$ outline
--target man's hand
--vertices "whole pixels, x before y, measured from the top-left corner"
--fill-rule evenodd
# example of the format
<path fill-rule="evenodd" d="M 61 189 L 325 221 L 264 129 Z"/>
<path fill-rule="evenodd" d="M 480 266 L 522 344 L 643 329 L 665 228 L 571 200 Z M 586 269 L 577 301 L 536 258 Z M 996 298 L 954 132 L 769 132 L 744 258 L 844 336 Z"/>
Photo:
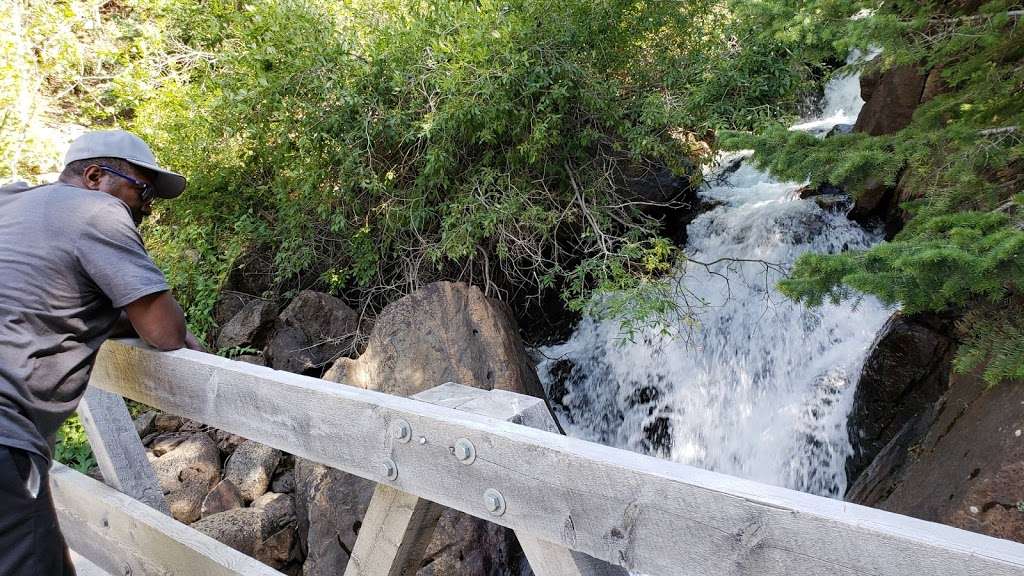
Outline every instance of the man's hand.
<path fill-rule="evenodd" d="M 185 346 L 187 333 L 184 315 L 180 307 L 169 291 L 164 291 L 145 296 L 125 306 L 125 314 L 138 335 L 150 345 L 161 350 L 175 350 Z"/>
<path fill-rule="evenodd" d="M 185 347 L 189 349 L 194 350 L 201 352 L 209 352 L 206 348 L 196 337 L 191 331 L 186 331 L 185 340 Z"/>

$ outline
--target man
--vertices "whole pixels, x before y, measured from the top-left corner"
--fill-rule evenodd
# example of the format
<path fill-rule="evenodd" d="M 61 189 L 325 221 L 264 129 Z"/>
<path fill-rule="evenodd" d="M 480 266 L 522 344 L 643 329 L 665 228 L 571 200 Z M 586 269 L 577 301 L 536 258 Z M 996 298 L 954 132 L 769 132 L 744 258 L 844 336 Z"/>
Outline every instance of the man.
<path fill-rule="evenodd" d="M 162 274 L 149 257 L 136 227 L 151 211 L 154 197 L 173 198 L 184 192 L 186 178 L 160 167 L 144 141 L 124 131 L 89 132 L 71 143 L 58 182 L 33 188 L 23 186 L 0 189 L 0 574 L 7 576 L 41 576 L 74 574 L 57 521 L 47 482 L 56 431 L 75 409 L 84 392 L 97 351 L 121 319 L 126 319 L 144 341 L 162 350 L 201 346 L 186 330 L 185 319 Z"/>

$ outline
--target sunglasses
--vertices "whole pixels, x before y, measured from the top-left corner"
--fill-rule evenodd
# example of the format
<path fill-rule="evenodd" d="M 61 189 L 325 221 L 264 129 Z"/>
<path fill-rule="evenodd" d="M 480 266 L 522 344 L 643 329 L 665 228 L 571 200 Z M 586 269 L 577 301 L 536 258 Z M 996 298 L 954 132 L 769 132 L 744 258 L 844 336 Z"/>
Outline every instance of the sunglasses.
<path fill-rule="evenodd" d="M 99 168 L 102 170 L 120 177 L 128 181 L 134 185 L 139 192 L 141 199 L 143 203 L 148 202 L 157 196 L 155 189 L 152 185 L 140 181 L 105 165 L 99 165 Z"/>

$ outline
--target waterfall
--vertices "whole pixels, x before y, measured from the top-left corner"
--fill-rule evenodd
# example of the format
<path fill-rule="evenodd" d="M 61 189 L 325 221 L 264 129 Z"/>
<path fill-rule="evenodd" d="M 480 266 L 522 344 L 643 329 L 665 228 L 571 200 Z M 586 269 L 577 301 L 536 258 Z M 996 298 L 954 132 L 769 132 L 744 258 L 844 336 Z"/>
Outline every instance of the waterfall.
<path fill-rule="evenodd" d="M 705 302 L 698 310 L 699 325 L 675 338 L 648 332 L 623 343 L 618 321 L 584 319 L 567 342 L 541 349 L 544 356 L 538 370 L 566 431 L 570 435 L 758 481 L 827 496 L 841 497 L 848 485 L 843 464 L 852 451 L 845 426 L 862 364 L 874 337 L 891 312 L 871 297 L 811 310 L 788 300 L 774 289 L 782 273 L 759 264 L 723 261 L 706 270 L 692 263 L 673 278 L 688 294 L 688 302 Z M 801 183 L 779 182 L 746 161 L 751 152 L 724 154 L 706 180 L 713 183 L 700 193 L 718 206 L 690 223 L 686 254 L 695 261 L 712 262 L 720 258 L 760 260 L 790 266 L 801 253 L 864 249 L 882 240 L 835 211 L 795 194 Z M 821 113 L 791 129 L 823 134 L 838 124 L 852 124 L 863 103 L 855 75 L 833 80 L 827 87 Z"/>

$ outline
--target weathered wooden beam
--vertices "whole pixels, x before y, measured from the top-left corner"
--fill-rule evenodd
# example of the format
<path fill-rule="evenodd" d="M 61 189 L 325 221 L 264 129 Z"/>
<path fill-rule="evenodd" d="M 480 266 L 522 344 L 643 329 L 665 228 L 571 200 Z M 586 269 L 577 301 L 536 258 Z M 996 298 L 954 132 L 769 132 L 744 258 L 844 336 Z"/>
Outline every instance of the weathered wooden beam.
<path fill-rule="evenodd" d="M 122 397 L 94 386 L 89 386 L 77 409 L 79 416 L 104 479 L 108 485 L 144 503 L 165 514 L 170 515 L 170 510 L 153 469 L 146 456 L 144 448 Z"/>
<path fill-rule="evenodd" d="M 559 434 L 559 429 L 545 402 L 541 399 L 502 390 L 487 391 L 452 383 L 448 383 L 416 395 L 412 398 L 434 404 L 446 406 L 461 411 L 495 418 Z M 545 541 L 522 531 L 515 532 L 534 573 L 538 576 L 628 576 L 628 572 L 623 568 L 570 549 L 562 545 Z"/>
<path fill-rule="evenodd" d="M 242 363 L 189 350 L 161 353 L 131 342 L 110 341 L 101 349 L 92 383 L 168 412 L 178 414 L 444 505 L 628 568 L 656 576 L 821 576 L 917 576 L 924 573 L 951 576 L 1024 576 L 1024 545 L 877 510 L 757 483 L 443 407 Z M 508 506 L 502 517 L 491 517 L 482 498 L 488 488 L 500 489 Z M 464 466 L 453 454 L 458 439 L 466 438 L 476 446 L 478 457 L 472 466 Z M 398 418 L 411 424 L 415 441 L 398 443 L 386 431 Z M 396 463 L 399 473 L 393 482 L 382 476 L 382 465 L 387 458 Z"/>
<path fill-rule="evenodd" d="M 87 559 L 78 554 L 74 550 L 70 550 L 70 556 L 76 571 L 77 576 L 111 576 L 107 571 L 103 570 Z"/>
<path fill-rule="evenodd" d="M 171 518 L 104 484 L 55 462 L 51 472 L 51 487 L 61 528 L 69 547 L 101 569 L 112 574 L 138 576 L 166 576 L 179 574 L 193 576 L 282 576 L 279 572 Z"/>

